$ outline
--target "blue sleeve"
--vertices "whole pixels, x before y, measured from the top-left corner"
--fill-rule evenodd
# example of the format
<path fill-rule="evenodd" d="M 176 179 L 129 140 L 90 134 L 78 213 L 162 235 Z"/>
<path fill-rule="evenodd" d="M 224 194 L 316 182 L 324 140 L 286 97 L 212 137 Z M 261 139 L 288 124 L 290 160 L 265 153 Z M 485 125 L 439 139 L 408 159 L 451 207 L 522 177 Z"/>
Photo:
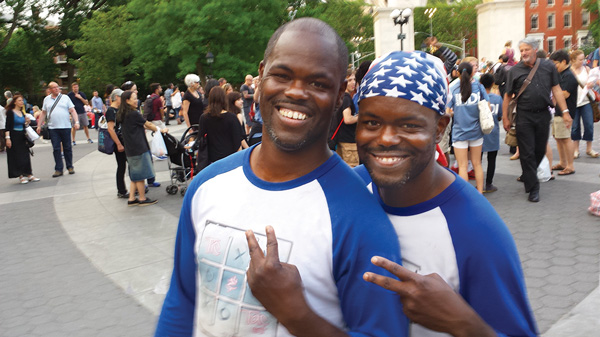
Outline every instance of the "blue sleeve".
<path fill-rule="evenodd" d="M 180 216 L 175 246 L 174 263 L 173 271 L 169 290 L 166 296 L 158 322 L 155 334 L 156 337 L 169 336 L 191 336 L 193 331 L 194 312 L 196 295 L 196 271 L 197 269 L 194 254 L 194 245 L 196 236 L 191 219 L 191 199 L 195 193 L 187 193 L 185 196 Z M 193 188 L 194 192 L 198 187 Z"/>
<path fill-rule="evenodd" d="M 477 194 L 457 202 L 453 206 L 444 209 L 444 213 L 448 219 L 459 268 L 460 288 L 460 293 L 470 306 L 479 314 L 482 319 L 494 329 L 499 336 L 537 336 L 537 327 L 528 301 L 524 279 L 520 261 L 514 241 L 507 227 L 490 204 L 481 195 Z M 469 220 L 465 221 L 464 214 L 469 214 Z"/>
<path fill-rule="evenodd" d="M 396 336 L 403 337 L 408 335 L 408 321 L 402 310 L 402 305 L 397 294 L 363 280 L 362 275 L 368 271 L 391 277 L 395 277 L 382 269 L 374 266 L 370 261 L 371 257 L 378 255 L 400 263 L 399 245 L 397 235 L 387 216 L 357 176 L 347 166 L 337 165 L 350 174 L 337 174 L 321 181 L 331 213 L 333 237 L 332 247 L 333 255 L 333 275 L 338 291 L 343 316 L 351 336 Z"/>
<path fill-rule="evenodd" d="M 598 48 L 594 51 L 593 58 L 591 59 L 596 60 L 600 60 L 600 48 Z"/>

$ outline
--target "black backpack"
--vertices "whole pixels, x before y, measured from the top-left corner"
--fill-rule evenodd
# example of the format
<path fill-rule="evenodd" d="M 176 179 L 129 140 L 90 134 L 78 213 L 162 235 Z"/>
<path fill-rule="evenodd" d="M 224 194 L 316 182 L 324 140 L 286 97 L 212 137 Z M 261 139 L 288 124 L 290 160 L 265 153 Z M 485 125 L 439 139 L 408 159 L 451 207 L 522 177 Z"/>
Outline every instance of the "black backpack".
<path fill-rule="evenodd" d="M 147 98 L 143 105 L 143 116 L 147 121 L 151 121 L 154 120 L 153 105 L 154 100 L 160 97 L 158 96 L 149 96 L 151 97 Z"/>
<path fill-rule="evenodd" d="M 500 86 L 504 84 L 506 81 L 506 66 L 507 65 L 503 64 L 497 69 L 493 76 L 494 76 L 494 82 L 495 84 Z"/>

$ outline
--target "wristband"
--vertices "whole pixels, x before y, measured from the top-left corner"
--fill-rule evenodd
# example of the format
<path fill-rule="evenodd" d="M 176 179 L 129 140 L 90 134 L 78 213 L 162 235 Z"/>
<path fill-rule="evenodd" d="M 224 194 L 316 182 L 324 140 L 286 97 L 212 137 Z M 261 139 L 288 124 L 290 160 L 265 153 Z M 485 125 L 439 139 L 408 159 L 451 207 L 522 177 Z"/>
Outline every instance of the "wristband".
<path fill-rule="evenodd" d="M 75 124 L 81 124 L 79 122 L 75 122 Z"/>
<path fill-rule="evenodd" d="M 569 113 L 570 112 L 569 109 L 566 109 L 562 111 L 562 113 L 566 113 L 564 112 Z"/>
<path fill-rule="evenodd" d="M 10 139 L 10 136 L 5 136 L 5 139 Z"/>

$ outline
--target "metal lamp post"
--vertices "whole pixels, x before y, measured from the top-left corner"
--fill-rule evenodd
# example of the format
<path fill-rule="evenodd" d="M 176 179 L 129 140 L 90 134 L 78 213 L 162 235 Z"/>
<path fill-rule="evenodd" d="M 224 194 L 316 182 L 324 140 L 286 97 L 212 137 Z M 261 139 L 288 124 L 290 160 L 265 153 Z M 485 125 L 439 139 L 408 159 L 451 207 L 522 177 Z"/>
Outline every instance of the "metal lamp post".
<path fill-rule="evenodd" d="M 213 52 L 208 51 L 206 55 L 206 59 L 207 63 L 209 66 L 209 73 L 208 78 L 212 78 L 212 65 L 214 62 L 215 57 L 214 56 L 212 53 Z"/>
<path fill-rule="evenodd" d="M 403 50 L 403 42 L 407 35 L 403 33 L 403 25 L 407 23 L 408 23 L 409 19 L 412 14 L 412 9 L 408 8 L 406 8 L 402 10 L 396 9 L 394 9 L 390 15 L 395 25 L 400 25 L 400 33 L 397 38 L 401 40 L 401 50 Z"/>

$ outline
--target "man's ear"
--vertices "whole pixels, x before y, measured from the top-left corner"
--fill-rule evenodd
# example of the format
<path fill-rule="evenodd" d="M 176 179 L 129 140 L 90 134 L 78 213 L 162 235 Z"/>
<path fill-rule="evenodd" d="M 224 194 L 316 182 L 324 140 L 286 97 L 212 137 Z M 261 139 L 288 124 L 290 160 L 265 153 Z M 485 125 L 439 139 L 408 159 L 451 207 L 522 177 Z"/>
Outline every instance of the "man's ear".
<path fill-rule="evenodd" d="M 449 124 L 450 120 L 450 114 L 446 113 L 438 119 L 436 129 L 436 144 L 440 142 L 442 139 L 447 126 Z"/>
<path fill-rule="evenodd" d="M 258 70 L 259 74 L 259 78 L 261 78 L 262 80 L 263 76 L 264 69 L 265 67 L 264 60 L 261 60 L 259 64 Z"/>
<path fill-rule="evenodd" d="M 341 83 L 336 103 L 336 110 L 341 105 L 343 101 L 343 97 L 347 87 L 347 81 L 345 78 L 344 81 Z"/>

